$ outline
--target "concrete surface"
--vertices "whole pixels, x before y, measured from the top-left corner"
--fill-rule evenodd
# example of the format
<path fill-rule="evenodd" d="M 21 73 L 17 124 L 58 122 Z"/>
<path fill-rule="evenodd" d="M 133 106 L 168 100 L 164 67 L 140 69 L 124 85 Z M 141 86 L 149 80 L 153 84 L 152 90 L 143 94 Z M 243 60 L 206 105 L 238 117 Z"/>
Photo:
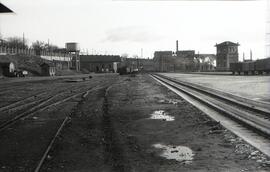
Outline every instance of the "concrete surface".
<path fill-rule="evenodd" d="M 185 81 L 216 89 L 244 97 L 255 100 L 267 102 L 270 102 L 270 76 L 262 76 L 258 75 L 252 76 L 240 76 L 220 75 L 192 74 L 170 73 L 159 73 L 166 76 Z"/>

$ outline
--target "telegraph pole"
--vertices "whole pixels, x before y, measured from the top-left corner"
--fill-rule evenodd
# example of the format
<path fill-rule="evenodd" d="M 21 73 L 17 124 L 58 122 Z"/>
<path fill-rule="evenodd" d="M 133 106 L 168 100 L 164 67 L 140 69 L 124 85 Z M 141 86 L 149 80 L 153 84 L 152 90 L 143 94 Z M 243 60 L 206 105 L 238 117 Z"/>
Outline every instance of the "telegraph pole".
<path fill-rule="evenodd" d="M 23 34 L 23 49 L 25 46 L 25 40 L 24 31 Z"/>

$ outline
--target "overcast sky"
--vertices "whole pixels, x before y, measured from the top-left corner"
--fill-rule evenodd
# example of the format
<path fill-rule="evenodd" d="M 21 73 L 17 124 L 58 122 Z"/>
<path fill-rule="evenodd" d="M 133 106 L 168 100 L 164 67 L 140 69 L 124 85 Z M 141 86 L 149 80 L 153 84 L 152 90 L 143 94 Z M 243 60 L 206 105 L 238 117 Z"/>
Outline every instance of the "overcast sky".
<path fill-rule="evenodd" d="M 127 53 L 131 55 L 136 54 L 140 55 L 143 47 L 143 56 L 153 58 L 153 52 L 157 50 L 170 50 L 175 51 L 175 40 L 179 39 L 179 49 L 184 50 L 191 49 L 201 53 L 215 53 L 215 44 L 225 41 L 240 42 L 239 53 L 241 60 L 243 51 L 249 56 L 249 50 L 253 49 L 253 57 L 258 58 L 264 58 L 265 40 L 266 0 L 252 1 L 169 1 L 127 1 L 97 0 L 1 0 L 1 2 L 16 12 L 14 15 L 6 14 L 0 16 L 0 32 L 5 37 L 25 35 L 30 43 L 36 40 L 41 40 L 45 41 L 49 40 L 52 43 L 64 48 L 65 42 L 78 42 L 83 50 L 88 49 L 88 53 L 94 52 L 114 54 L 120 54 Z"/>

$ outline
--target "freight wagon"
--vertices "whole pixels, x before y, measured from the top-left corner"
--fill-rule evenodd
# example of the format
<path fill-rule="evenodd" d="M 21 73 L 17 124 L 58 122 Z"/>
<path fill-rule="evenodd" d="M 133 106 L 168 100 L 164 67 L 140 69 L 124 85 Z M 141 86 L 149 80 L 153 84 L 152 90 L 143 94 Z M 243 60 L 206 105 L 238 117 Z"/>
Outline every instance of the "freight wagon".
<path fill-rule="evenodd" d="M 240 75 L 242 73 L 246 75 L 251 74 L 261 74 L 265 73 L 269 74 L 270 70 L 270 58 L 265 58 L 267 59 L 262 59 L 254 61 L 244 62 L 230 63 L 230 71 L 234 74 L 238 73 Z"/>

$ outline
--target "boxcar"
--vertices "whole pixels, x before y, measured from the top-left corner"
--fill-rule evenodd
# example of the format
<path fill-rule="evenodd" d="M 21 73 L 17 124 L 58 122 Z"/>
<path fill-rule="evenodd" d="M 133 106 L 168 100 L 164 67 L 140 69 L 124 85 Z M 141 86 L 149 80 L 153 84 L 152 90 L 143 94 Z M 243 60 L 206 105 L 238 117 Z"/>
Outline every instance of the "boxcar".
<path fill-rule="evenodd" d="M 253 74 L 255 74 L 255 62 L 249 61 L 251 62 L 243 62 L 242 67 L 243 65 L 242 69 L 245 75 L 249 74 L 249 72 Z"/>
<path fill-rule="evenodd" d="M 267 73 L 269 73 L 270 71 L 270 58 L 265 58 L 267 59 L 262 59 L 263 61 L 264 66 L 264 70 L 263 71 Z"/>
<path fill-rule="evenodd" d="M 265 59 L 260 59 L 256 61 L 255 64 L 255 69 L 259 74 L 263 74 L 264 71 L 266 67 L 265 63 Z"/>
<path fill-rule="evenodd" d="M 265 72 L 269 74 L 270 72 L 270 58 L 265 58 L 267 59 L 260 59 L 255 61 L 243 62 L 231 63 L 230 65 L 230 69 L 234 75 L 236 73 L 241 74 L 243 72 L 245 74 L 250 74 L 248 73 L 255 74 L 257 72 L 259 74 L 263 74 Z"/>
<path fill-rule="evenodd" d="M 240 75 L 243 70 L 243 63 L 239 62 L 235 62 L 237 63 L 230 63 L 230 70 L 231 70 L 233 74 L 238 73 Z"/>

